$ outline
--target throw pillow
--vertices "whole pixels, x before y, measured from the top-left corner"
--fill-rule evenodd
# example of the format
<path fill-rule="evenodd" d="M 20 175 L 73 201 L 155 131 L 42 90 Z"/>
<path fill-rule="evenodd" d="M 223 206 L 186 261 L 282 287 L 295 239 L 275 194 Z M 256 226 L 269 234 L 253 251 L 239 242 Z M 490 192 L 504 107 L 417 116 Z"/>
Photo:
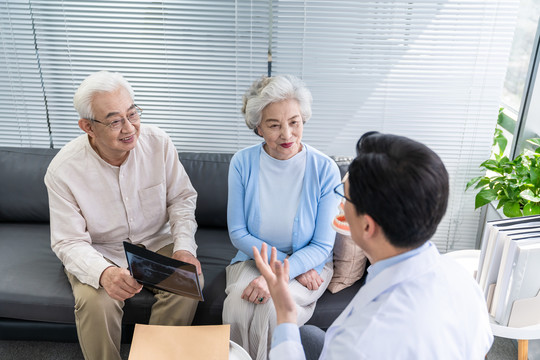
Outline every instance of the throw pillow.
<path fill-rule="evenodd" d="M 335 242 L 333 259 L 334 273 L 328 288 L 331 293 L 336 293 L 352 285 L 362 277 L 365 271 L 367 260 L 363 250 L 357 245 L 354 242 L 350 236 L 337 233 Z"/>

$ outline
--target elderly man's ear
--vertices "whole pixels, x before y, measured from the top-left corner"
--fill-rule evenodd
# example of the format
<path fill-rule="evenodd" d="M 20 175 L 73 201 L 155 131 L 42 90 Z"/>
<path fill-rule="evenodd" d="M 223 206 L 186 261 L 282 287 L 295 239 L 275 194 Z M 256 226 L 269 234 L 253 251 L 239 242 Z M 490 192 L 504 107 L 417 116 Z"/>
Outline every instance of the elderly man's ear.
<path fill-rule="evenodd" d="M 94 133 L 91 125 L 92 125 L 90 120 L 81 118 L 80 120 L 79 118 L 78 124 L 81 129 L 82 130 L 90 136 L 93 137 L 94 135 Z"/>

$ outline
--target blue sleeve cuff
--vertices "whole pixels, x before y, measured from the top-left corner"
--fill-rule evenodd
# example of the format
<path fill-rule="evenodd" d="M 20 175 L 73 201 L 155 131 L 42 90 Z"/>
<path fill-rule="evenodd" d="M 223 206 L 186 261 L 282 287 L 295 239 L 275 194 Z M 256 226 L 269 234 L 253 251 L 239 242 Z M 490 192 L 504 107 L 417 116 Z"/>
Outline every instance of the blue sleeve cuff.
<path fill-rule="evenodd" d="M 299 329 L 296 323 L 282 323 L 276 327 L 273 333 L 272 338 L 272 348 L 286 341 L 293 341 L 297 342 L 301 344 Z"/>

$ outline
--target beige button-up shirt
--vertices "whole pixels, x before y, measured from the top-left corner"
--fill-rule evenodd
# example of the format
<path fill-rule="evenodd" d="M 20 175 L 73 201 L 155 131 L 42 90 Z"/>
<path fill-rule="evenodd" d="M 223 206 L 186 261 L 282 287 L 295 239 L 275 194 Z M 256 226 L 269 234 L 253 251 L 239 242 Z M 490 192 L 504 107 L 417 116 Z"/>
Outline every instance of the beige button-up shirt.
<path fill-rule="evenodd" d="M 165 132 L 154 126 L 141 124 L 140 136 L 136 145 L 122 165 L 112 166 L 99 157 L 90 145 L 87 134 L 82 135 L 65 145 L 54 158 L 48 168 L 45 179 L 49 197 L 51 233 L 51 247 L 68 271 L 73 274 L 82 282 L 98 288 L 100 276 L 104 269 L 111 265 L 105 257 L 121 267 L 127 267 L 122 241 L 141 244 L 153 252 L 174 241 L 174 251 L 186 250 L 196 256 L 196 246 L 194 238 L 197 226 L 194 216 L 197 194 L 178 158 L 177 151 Z"/>

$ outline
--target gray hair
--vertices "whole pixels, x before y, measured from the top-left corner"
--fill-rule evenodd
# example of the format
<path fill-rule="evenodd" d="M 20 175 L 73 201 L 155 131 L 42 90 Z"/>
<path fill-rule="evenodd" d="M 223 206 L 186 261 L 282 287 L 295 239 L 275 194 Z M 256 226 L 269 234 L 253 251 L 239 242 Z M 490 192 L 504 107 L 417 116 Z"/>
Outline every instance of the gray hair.
<path fill-rule="evenodd" d="M 268 77 L 264 76 L 254 82 L 244 95 L 242 111 L 248 128 L 254 130 L 258 136 L 256 129 L 260 124 L 262 119 L 262 111 L 269 104 L 285 100 L 294 99 L 298 101 L 303 123 L 307 122 L 310 118 L 312 113 L 311 109 L 312 99 L 311 93 L 299 78 L 289 75 L 277 75 L 279 76 Z"/>
<path fill-rule="evenodd" d="M 94 96 L 99 93 L 106 92 L 112 92 L 122 87 L 128 91 L 132 99 L 134 99 L 134 92 L 131 86 L 125 78 L 120 73 L 113 73 L 106 71 L 100 71 L 90 75 L 81 83 L 74 96 L 73 101 L 74 106 L 80 117 L 84 119 L 93 119 L 94 115 L 92 107 L 92 101 Z"/>

